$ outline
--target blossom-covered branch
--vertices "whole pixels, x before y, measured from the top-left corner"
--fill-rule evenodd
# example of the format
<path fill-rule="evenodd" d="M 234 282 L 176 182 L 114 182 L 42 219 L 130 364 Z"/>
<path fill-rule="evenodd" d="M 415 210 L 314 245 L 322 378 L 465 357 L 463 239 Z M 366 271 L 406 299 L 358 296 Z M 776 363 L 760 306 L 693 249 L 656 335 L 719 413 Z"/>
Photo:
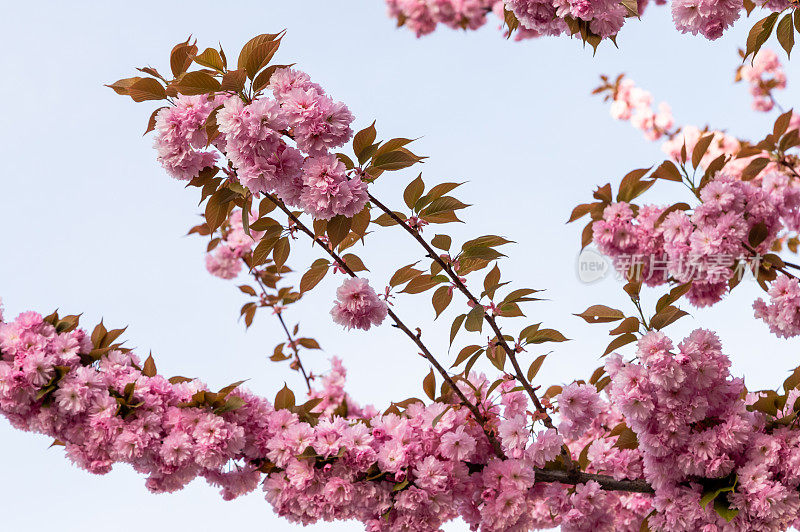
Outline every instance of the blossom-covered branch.
<path fill-rule="evenodd" d="M 497 24 L 507 37 L 514 35 L 517 41 L 545 36 L 566 36 L 578 38 L 595 48 L 606 38 L 616 44 L 616 37 L 627 20 L 633 18 L 640 19 L 644 14 L 649 0 L 386 0 L 389 16 L 397 20 L 398 26 L 407 27 L 419 37 L 432 33 L 440 25 L 459 30 L 477 30 L 488 22 L 487 14 L 494 13 Z M 671 4 L 672 18 L 677 30 L 683 33 L 699 34 L 710 40 L 718 39 L 745 12 L 748 17 L 758 6 L 770 14 L 753 25 L 747 45 L 747 55 L 756 53 L 775 31 L 779 42 L 789 54 L 793 47 L 795 29 L 798 25 L 795 4 L 787 0 L 673 0 Z M 667 4 L 666 0 L 655 0 L 656 5 Z"/>
<path fill-rule="evenodd" d="M 755 144 L 722 133 L 676 128 L 666 105 L 653 112 L 651 96 L 620 78 L 599 88 L 613 102 L 615 116 L 633 121 L 653 140 L 664 137 L 670 158 L 655 170 L 634 170 L 623 179 L 615 201 L 610 184 L 594 192 L 595 202 L 578 206 L 571 219 L 592 215 L 582 238 L 614 258 L 627 277 L 624 289 L 639 314 L 631 316 L 605 305 L 594 305 L 578 316 L 591 323 L 617 323 L 604 355 L 637 341 L 637 356 L 628 362 L 615 353 L 587 379 L 539 390 L 531 385 L 548 355 L 538 355 L 524 374 L 520 363 L 527 347 L 567 340 L 561 333 L 532 322 L 512 337 L 496 318 L 525 317 L 521 305 L 535 300 L 533 288 L 513 289 L 501 280 L 499 247 L 511 242 L 495 234 L 473 238 L 454 251 L 452 237 L 441 232 L 429 241 L 420 234 L 425 225 L 455 223 L 465 204 L 452 195 L 459 183 L 440 183 L 428 189 L 421 175 L 409 182 L 402 197 L 411 214 L 391 210 L 368 189 L 384 174 L 412 167 L 424 160 L 409 149 L 410 138 L 377 139 L 375 123 L 353 134 L 351 112 L 303 72 L 274 62 L 283 34 L 260 34 L 244 46 L 233 69 L 221 48 L 200 51 L 192 41 L 181 42 L 170 53 L 171 79 L 148 66 L 139 76 L 118 81 L 110 88 L 137 101 L 164 100 L 169 104 L 150 115 L 159 160 L 172 176 L 199 190 L 205 222 L 194 231 L 210 237 L 206 267 L 220 278 L 235 279 L 245 266 L 257 285 L 238 288 L 252 299 L 240 311 L 248 327 L 259 308 L 273 307 L 288 339 L 271 358 L 291 360 L 311 390 L 302 405 L 286 385 L 270 403 L 233 384 L 214 392 L 197 379 L 159 377 L 152 356 L 142 362 L 101 324 L 89 335 L 78 328 L 78 317 L 24 313 L 9 323 L 0 318 L 0 412 L 19 428 L 53 436 L 77 465 L 100 474 L 123 462 L 148 476 L 147 487 L 156 492 L 173 491 L 202 476 L 232 498 L 262 486 L 277 514 L 303 525 L 323 520 L 358 519 L 369 530 L 433 531 L 456 517 L 485 532 L 560 527 L 565 530 L 772 530 L 800 523 L 800 433 L 797 429 L 800 368 L 784 381 L 782 391 L 749 392 L 729 371 L 730 364 L 715 333 L 699 329 L 675 346 L 662 330 L 686 313 L 674 305 L 683 295 L 696 304 L 713 304 L 734 285 L 734 268 L 703 260 L 690 275 L 675 263 L 693 251 L 707 258 L 720 251 L 764 258 L 752 271 L 774 300 L 755 310 L 787 336 L 797 315 L 786 312 L 800 291 L 773 248 L 791 239 L 800 204 L 793 151 L 800 141 L 791 112 L 780 115 L 771 133 Z M 290 331 L 279 312 L 317 286 L 329 271 L 347 274 L 330 309 L 332 320 L 347 329 L 370 330 L 388 318 L 412 341 L 433 368 L 421 385 L 430 403 L 414 397 L 393 403 L 384 413 L 357 404 L 344 390 L 344 367 L 337 358 L 318 389 L 300 361 L 298 344 L 313 350 L 319 345 Z M 452 375 L 422 340 L 422 330 L 407 326 L 389 305 L 394 296 L 430 292 L 436 318 L 449 308 L 456 290 L 468 300 L 450 328 L 450 345 L 461 331 L 480 334 L 486 322 L 495 337 L 461 348 L 452 364 L 462 372 Z M 423 248 L 431 263 L 421 270 L 416 262 L 398 268 L 381 296 L 358 274 L 368 269 L 351 247 L 386 235 L 375 226 L 401 225 Z M 631 202 L 660 179 L 683 183 L 699 205 L 637 206 Z M 293 271 L 287 266 L 298 231 L 326 253 L 301 274 L 298 290 L 277 283 Z M 776 69 L 754 65 L 741 76 L 755 86 L 760 109 L 781 84 Z M 648 319 L 641 296 L 642 284 L 670 287 Z M 665 268 L 625 261 L 626 252 L 665 260 Z M 495 380 L 472 370 L 483 360 L 501 372 Z M 479 295 L 472 280 L 483 269 L 483 290 Z M 283 223 L 270 216 L 276 209 L 289 219 Z M 351 141 L 352 153 L 334 152 Z"/>

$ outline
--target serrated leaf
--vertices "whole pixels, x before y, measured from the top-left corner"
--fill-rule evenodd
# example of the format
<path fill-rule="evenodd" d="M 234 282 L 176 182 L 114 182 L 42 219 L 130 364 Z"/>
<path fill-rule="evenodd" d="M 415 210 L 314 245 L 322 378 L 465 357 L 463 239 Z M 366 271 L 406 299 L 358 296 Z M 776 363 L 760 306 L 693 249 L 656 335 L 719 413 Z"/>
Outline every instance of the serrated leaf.
<path fill-rule="evenodd" d="M 619 310 L 603 305 L 592 305 L 583 312 L 575 315 L 582 318 L 588 323 L 604 323 L 616 321 L 623 319 L 625 316 L 623 312 Z"/>
<path fill-rule="evenodd" d="M 313 288 L 325 277 L 329 269 L 329 265 L 326 260 L 323 266 L 323 264 L 316 265 L 316 263 L 305 273 L 301 279 L 299 288 L 301 293 L 304 293 Z"/>
<path fill-rule="evenodd" d="M 284 265 L 289 256 L 290 252 L 290 242 L 288 237 L 282 237 L 276 242 L 272 252 L 273 254 L 273 260 L 276 266 L 281 267 Z"/>
<path fill-rule="evenodd" d="M 394 273 L 389 282 L 390 286 L 394 287 L 402 284 L 421 274 L 421 270 L 414 268 L 417 262 L 399 268 L 395 273 Z"/>
<path fill-rule="evenodd" d="M 776 35 L 779 42 L 783 48 L 787 52 L 787 56 L 790 57 L 791 51 L 794 45 L 794 30 L 792 22 L 792 13 L 790 12 L 781 19 L 777 26 Z"/>
<path fill-rule="evenodd" d="M 352 225 L 352 219 L 342 215 L 338 215 L 328 221 L 328 222 L 326 231 L 331 245 L 334 248 L 342 242 L 349 233 Z"/>
<path fill-rule="evenodd" d="M 224 68 L 224 63 L 218 51 L 212 48 L 207 48 L 202 53 L 194 57 L 194 61 L 202 66 L 205 66 L 216 70 L 222 72 Z"/>
<path fill-rule="evenodd" d="M 435 400 L 436 396 L 436 388 L 435 375 L 433 369 L 430 369 L 430 371 L 423 381 L 423 389 L 428 397 L 432 400 Z"/>
<path fill-rule="evenodd" d="M 653 172 L 652 177 L 656 179 L 660 179 L 678 182 L 682 182 L 682 177 L 676 165 L 672 161 L 666 160 Z"/>
<path fill-rule="evenodd" d="M 611 341 L 601 356 L 605 356 L 611 353 L 615 350 L 621 347 L 637 340 L 637 338 L 634 334 L 630 333 L 626 333 L 617 337 Z"/>
<path fill-rule="evenodd" d="M 477 303 L 466 316 L 465 327 L 467 331 L 474 332 L 480 332 L 482 328 L 485 311 L 484 307 Z"/>
<path fill-rule="evenodd" d="M 455 367 L 459 365 L 472 356 L 477 352 L 483 349 L 478 345 L 471 345 L 463 348 L 462 349 L 457 356 L 455 361 L 451 367 Z"/>
<path fill-rule="evenodd" d="M 252 81 L 259 70 L 265 66 L 276 52 L 280 44 L 280 37 L 282 33 L 278 34 L 262 34 L 255 37 L 246 43 L 240 52 L 237 64 L 238 69 L 244 69 Z"/>
<path fill-rule="evenodd" d="M 532 382 L 539 371 L 547 355 L 541 355 L 536 358 L 532 363 L 529 368 L 527 374 L 527 378 L 529 382 Z"/>
<path fill-rule="evenodd" d="M 766 239 L 769 234 L 769 230 L 764 222 L 759 222 L 751 228 L 748 237 L 748 241 L 751 247 L 755 248 L 759 246 Z"/>
<path fill-rule="evenodd" d="M 151 353 L 144 363 L 142 370 L 142 374 L 148 377 L 153 377 L 157 375 L 157 371 L 155 362 Z"/>
<path fill-rule="evenodd" d="M 612 335 L 617 335 L 627 333 L 633 333 L 639 331 L 640 322 L 638 318 L 634 317 L 627 317 L 615 328 L 608 332 Z"/>
<path fill-rule="evenodd" d="M 391 152 L 380 154 L 373 159 L 372 166 L 377 169 L 387 171 L 394 171 L 409 167 L 422 159 L 404 148 L 400 148 Z"/>
<path fill-rule="evenodd" d="M 129 86 L 127 89 L 127 94 L 136 102 L 140 102 L 150 100 L 158 100 L 165 99 L 167 95 L 164 86 L 158 81 L 152 78 L 140 78 Z"/>
<path fill-rule="evenodd" d="M 280 390 L 276 396 L 274 403 L 275 409 L 290 409 L 295 406 L 295 398 L 294 394 L 285 384 L 284 387 Z"/>
<path fill-rule="evenodd" d="M 448 307 L 452 299 L 452 289 L 448 286 L 440 286 L 434 293 L 432 297 L 432 304 L 436 314 L 435 318 L 438 318 L 441 313 Z"/>
<path fill-rule="evenodd" d="M 697 142 L 692 152 L 692 164 L 695 168 L 699 167 L 701 160 L 707 151 L 714 137 L 714 133 L 708 133 L 700 138 Z"/>
<path fill-rule="evenodd" d="M 528 343 L 535 344 L 549 342 L 558 342 L 569 341 L 563 334 L 556 330 L 552 329 L 540 329 L 526 336 Z"/>
<path fill-rule="evenodd" d="M 362 160 L 362 152 L 364 152 L 366 148 L 372 146 L 376 138 L 375 120 L 371 125 L 361 130 L 354 135 L 352 143 L 353 151 L 361 164 L 363 164 L 366 159 Z"/>
<path fill-rule="evenodd" d="M 465 314 L 461 314 L 455 318 L 451 326 L 450 336 L 450 340 L 449 342 L 452 346 L 453 341 L 465 320 L 467 315 Z"/>
<path fill-rule="evenodd" d="M 347 253 L 342 258 L 347 266 L 354 272 L 369 271 L 365 266 L 362 260 L 356 255 L 351 253 Z"/>
<path fill-rule="evenodd" d="M 650 328 L 660 330 L 684 316 L 688 315 L 688 313 L 674 306 L 669 305 L 652 317 L 650 321 Z"/>
<path fill-rule="evenodd" d="M 432 246 L 444 251 L 449 251 L 452 243 L 452 240 L 450 236 L 441 234 L 437 234 L 431 241 Z"/>
<path fill-rule="evenodd" d="M 200 95 L 220 91 L 221 87 L 220 82 L 208 73 L 200 71 L 186 73 L 174 87 L 180 94 L 189 95 Z"/>
<path fill-rule="evenodd" d="M 441 276 L 433 276 L 425 274 L 421 274 L 411 280 L 400 293 L 418 294 L 428 290 L 441 283 L 443 279 Z"/>

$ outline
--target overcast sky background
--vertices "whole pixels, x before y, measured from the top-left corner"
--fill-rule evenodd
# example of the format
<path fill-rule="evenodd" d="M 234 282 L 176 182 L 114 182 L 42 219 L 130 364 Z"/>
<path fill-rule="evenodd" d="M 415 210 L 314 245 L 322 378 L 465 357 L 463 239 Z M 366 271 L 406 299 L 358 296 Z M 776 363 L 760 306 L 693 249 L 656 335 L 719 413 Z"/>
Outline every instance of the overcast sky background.
<path fill-rule="evenodd" d="M 26 2 L 7 6 L 0 21 L 3 116 L 0 144 L 6 168 L 0 189 L 0 221 L 3 237 L 0 290 L 9 318 L 26 309 L 84 314 L 85 325 L 130 326 L 125 336 L 141 355 L 153 350 L 160 372 L 202 377 L 215 389 L 246 377 L 252 390 L 272 397 L 285 381 L 300 392 L 301 379 L 265 357 L 283 337 L 277 322 L 265 313 L 247 333 L 236 317 L 244 298 L 232 283 L 209 277 L 203 266 L 205 240 L 183 235 L 198 220 L 197 193 L 168 178 L 156 162 L 151 137 L 141 137 L 154 103 L 135 104 L 101 85 L 135 74 L 134 67 L 151 64 L 167 72 L 170 47 L 193 33 L 201 49 L 221 43 L 231 59 L 252 35 L 289 28 L 277 60 L 296 63 L 355 113 L 358 130 L 377 118 L 379 137 L 421 137 L 414 150 L 430 157 L 423 168 L 427 182 L 468 181 L 456 195 L 474 206 L 462 215 L 468 224 L 445 226 L 457 243 L 482 234 L 502 234 L 518 243 L 506 248 L 501 271 L 520 286 L 546 289 L 549 301 L 528 306 L 529 323 L 542 321 L 576 340 L 556 346 L 535 383 L 546 385 L 589 377 L 609 339 L 605 325 L 590 326 L 572 315 L 597 302 L 633 311 L 613 278 L 589 286 L 578 282 L 575 267 L 581 226 L 564 224 L 573 205 L 589 200 L 594 185 L 618 181 L 627 171 L 662 161 L 661 151 L 627 124 L 613 121 L 601 99 L 588 95 L 602 73 L 627 72 L 659 100 L 671 103 L 678 124 L 710 124 L 741 136 L 759 138 L 776 117 L 751 113 L 746 86 L 731 83 L 752 19 L 743 21 L 718 42 L 677 34 L 666 7 L 651 6 L 642 22 L 628 22 L 619 39 L 620 50 L 604 43 L 595 57 L 577 41 L 560 38 L 518 43 L 501 39 L 494 20 L 479 32 L 462 33 L 445 29 L 419 40 L 387 18 L 382 0 L 296 0 L 289 2 Z M 224 503 L 215 490 L 199 480 L 178 494 L 154 496 L 145 490 L 144 479 L 125 466 L 101 478 L 73 467 L 46 437 L 17 432 L 0 420 L 0 498 L 6 530 L 51 531 L 55 519 L 63 532 L 106 530 L 294 530 L 299 528 L 275 517 L 260 492 Z M 405 338 L 387 324 L 371 332 L 344 333 L 329 320 L 328 312 L 340 277 L 330 276 L 285 317 L 321 343 L 325 351 L 304 355 L 305 364 L 324 372 L 329 355 L 342 356 L 349 370 L 349 391 L 360 401 L 379 405 L 422 393 L 420 382 L 429 369 Z M 696 311 L 670 329 L 675 340 L 698 325 L 715 329 L 751 389 L 777 386 L 796 364 L 796 342 L 776 340 L 752 315 L 750 305 L 759 292 L 751 282 L 710 312 Z M 366 262 L 373 285 L 383 286 L 393 270 L 422 256 L 396 229 L 386 229 L 357 252 Z M 433 317 L 428 295 L 399 297 L 395 310 L 411 324 L 426 325 Z M 416 171 L 382 176 L 372 191 L 395 208 L 401 208 L 400 192 Z M 457 309 L 455 303 L 433 328 L 425 328 L 425 341 L 447 362 L 447 331 Z M 659 203 L 685 196 L 678 186 L 661 183 L 648 194 Z M 305 268 L 318 256 L 299 240 L 290 264 Z M 778 97 L 789 108 L 794 100 L 798 61 L 789 70 L 789 88 Z M 359 524 L 321 524 L 310 530 L 360 530 Z M 643 301 L 651 312 L 656 296 L 648 292 Z M 466 530 L 464 524 L 451 524 L 447 530 Z M 541 350 L 522 356 L 528 364 Z"/>

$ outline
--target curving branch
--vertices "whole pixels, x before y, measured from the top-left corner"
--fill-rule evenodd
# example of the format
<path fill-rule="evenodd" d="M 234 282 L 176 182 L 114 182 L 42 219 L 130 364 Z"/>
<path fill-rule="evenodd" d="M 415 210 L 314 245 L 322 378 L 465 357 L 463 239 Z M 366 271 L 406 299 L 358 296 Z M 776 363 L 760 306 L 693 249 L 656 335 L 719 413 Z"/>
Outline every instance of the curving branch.
<path fill-rule="evenodd" d="M 409 226 L 369 192 L 369 198 L 375 205 L 409 233 L 425 250 L 428 256 L 440 266 L 463 295 L 474 304 L 483 307 L 479 300 L 473 295 L 449 263 L 443 260 L 420 234 Z M 490 325 L 496 336 L 498 343 L 503 349 L 511 362 L 515 372 L 515 376 L 530 397 L 537 411 L 542 417 L 544 425 L 548 428 L 555 428 L 551 417 L 541 403 L 532 386 L 525 377 L 516 357 L 516 351 L 508 345 L 494 317 L 484 311 L 483 316 L 485 321 Z M 570 469 L 575 469 L 575 464 L 566 446 L 562 453 Z"/>
<path fill-rule="evenodd" d="M 505 457 L 499 442 L 487 425 L 487 418 L 481 413 L 480 409 L 467 398 L 446 370 L 436 359 L 421 339 L 421 333 L 415 333 L 389 308 L 388 314 L 394 322 L 394 326 L 399 329 L 414 342 L 421 351 L 424 357 L 428 360 L 456 394 L 462 404 L 468 408 L 482 428 L 496 455 L 501 458 Z M 298 218 L 280 199 L 269 193 L 264 193 L 265 197 L 270 199 L 279 209 L 283 211 L 296 226 L 300 230 L 312 239 L 315 243 L 319 244 L 346 274 L 353 278 L 359 277 L 332 248 L 304 224 Z"/>

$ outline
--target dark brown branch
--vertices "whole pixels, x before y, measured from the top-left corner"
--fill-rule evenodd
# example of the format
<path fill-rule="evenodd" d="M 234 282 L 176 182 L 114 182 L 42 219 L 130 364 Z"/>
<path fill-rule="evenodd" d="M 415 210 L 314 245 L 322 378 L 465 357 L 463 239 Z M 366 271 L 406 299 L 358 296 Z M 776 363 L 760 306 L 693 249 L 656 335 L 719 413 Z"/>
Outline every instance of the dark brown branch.
<path fill-rule="evenodd" d="M 504 458 L 505 456 L 499 443 L 487 425 L 487 419 L 480 411 L 477 406 L 470 402 L 445 369 L 439 363 L 421 340 L 420 335 L 411 331 L 390 308 L 388 314 L 394 322 L 394 326 L 406 334 L 417 346 L 421 350 L 423 355 L 442 376 L 450 387 L 458 396 L 462 404 L 467 407 L 481 426 L 489 441 L 495 453 L 499 457 Z M 356 274 L 334 250 L 324 241 L 315 235 L 313 231 L 303 224 L 293 212 L 278 198 L 269 194 L 264 195 L 277 205 L 297 227 L 325 250 L 344 272 L 351 277 L 356 278 Z"/>
<path fill-rule="evenodd" d="M 443 260 L 420 234 L 409 226 L 394 213 L 373 196 L 369 194 L 370 201 L 385 213 L 394 221 L 408 232 L 425 250 L 428 256 L 440 266 L 463 295 L 475 305 L 483 306 L 478 299 L 472 294 L 449 263 Z M 552 419 L 538 398 L 532 386 L 525 377 L 516 357 L 516 351 L 508 345 L 494 317 L 484 311 L 483 316 L 496 335 L 498 344 L 502 347 L 513 366 L 516 377 L 531 399 L 537 411 L 542 415 L 542 419 L 546 427 L 554 428 Z M 569 451 L 565 448 L 563 455 L 572 468 L 572 461 Z"/>
<path fill-rule="evenodd" d="M 555 482 L 572 485 L 585 483 L 589 481 L 596 481 L 604 491 L 619 491 L 650 494 L 654 493 L 652 486 L 645 480 L 641 479 L 635 480 L 617 480 L 612 477 L 607 475 L 587 473 L 578 471 L 566 471 L 535 468 L 535 482 Z"/>

